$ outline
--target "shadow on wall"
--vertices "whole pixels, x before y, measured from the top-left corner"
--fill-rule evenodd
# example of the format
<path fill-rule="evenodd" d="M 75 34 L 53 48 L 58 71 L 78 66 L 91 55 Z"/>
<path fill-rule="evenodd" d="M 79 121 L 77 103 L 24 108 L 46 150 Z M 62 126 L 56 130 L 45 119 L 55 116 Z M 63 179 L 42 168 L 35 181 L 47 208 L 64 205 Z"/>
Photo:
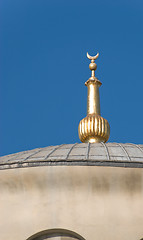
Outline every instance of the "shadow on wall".
<path fill-rule="evenodd" d="M 63 240 L 76 240 L 74 239 L 82 240 L 86 240 L 83 237 L 76 233 L 72 231 L 64 229 L 48 229 L 50 230 L 45 230 L 37 233 L 28 238 L 27 240 L 45 240 L 49 238 L 54 239 L 57 237 L 58 237 L 58 240 L 60 239 Z M 142 238 L 141 240 L 143 240 Z"/>

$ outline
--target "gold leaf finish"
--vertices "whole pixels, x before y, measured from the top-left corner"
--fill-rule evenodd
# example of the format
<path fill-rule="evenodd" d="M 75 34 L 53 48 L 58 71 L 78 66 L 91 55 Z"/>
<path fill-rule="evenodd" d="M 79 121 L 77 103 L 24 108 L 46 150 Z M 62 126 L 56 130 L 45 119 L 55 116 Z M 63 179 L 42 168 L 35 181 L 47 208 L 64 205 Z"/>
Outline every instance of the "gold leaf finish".
<path fill-rule="evenodd" d="M 92 143 L 97 142 L 106 142 L 109 138 L 110 132 L 110 128 L 109 124 L 107 120 L 100 116 L 100 106 L 99 87 L 100 87 L 102 83 L 95 77 L 95 71 L 97 67 L 97 66 L 94 62 L 94 60 L 98 58 L 99 54 L 95 56 L 90 56 L 87 52 L 87 57 L 92 61 L 89 65 L 89 67 L 92 72 L 91 71 L 91 76 L 87 81 L 85 84 L 86 85 L 88 89 L 87 104 L 87 116 L 83 119 L 80 121 L 78 129 L 79 137 L 82 142 L 88 142 Z"/>
<path fill-rule="evenodd" d="M 79 137 L 82 142 L 88 142 L 92 143 L 97 142 L 105 142 L 109 139 L 110 131 L 110 127 L 108 121 L 102 117 L 96 114 L 89 114 L 89 115 L 80 121 L 78 130 L 79 134 Z"/>
<path fill-rule="evenodd" d="M 94 56 L 90 56 L 88 52 L 87 53 L 87 58 L 91 60 L 95 60 L 99 57 L 99 53 L 98 53 Z"/>

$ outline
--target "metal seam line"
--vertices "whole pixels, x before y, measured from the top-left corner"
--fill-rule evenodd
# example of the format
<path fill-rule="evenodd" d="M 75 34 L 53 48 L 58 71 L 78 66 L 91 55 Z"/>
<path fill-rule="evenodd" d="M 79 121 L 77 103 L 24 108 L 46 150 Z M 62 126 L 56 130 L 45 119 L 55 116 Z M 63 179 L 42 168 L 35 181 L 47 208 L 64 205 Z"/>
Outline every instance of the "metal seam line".
<path fill-rule="evenodd" d="M 105 143 L 101 142 L 101 143 L 104 147 L 106 150 L 107 156 L 107 160 L 110 160 L 110 156 L 109 153 L 108 148 Z"/>
<path fill-rule="evenodd" d="M 72 146 L 67 154 L 66 158 L 64 159 L 68 159 L 68 158 L 72 150 L 75 146 L 76 145 L 80 143 L 74 143 L 76 144 L 72 144 L 74 145 Z"/>
<path fill-rule="evenodd" d="M 135 144 L 131 143 L 129 144 L 132 145 L 136 147 L 143 153 L 143 149 L 139 146 Z"/>
<path fill-rule="evenodd" d="M 122 149 L 126 155 L 129 161 L 131 161 L 131 159 L 128 153 L 121 143 L 117 143 Z"/>
<path fill-rule="evenodd" d="M 13 158 L 17 157 L 17 158 L 25 153 L 27 153 L 27 151 L 21 151 L 23 152 L 21 152 L 15 156 L 15 155 L 16 154 L 11 154 L 14 155 L 14 156 L 7 160 L 6 162 L 8 162 L 12 160 Z M 32 151 L 30 150 L 29 150 L 28 151 Z M 38 147 L 38 149 L 39 149 L 39 148 Z M 40 147 L 40 149 L 41 149 L 41 148 Z M 36 149 L 35 148 L 35 150 L 36 150 Z"/>
<path fill-rule="evenodd" d="M 23 160 L 21 161 L 24 161 L 33 155 L 41 151 L 43 149 L 39 148 L 41 149 L 31 154 Z M 27 151 L 23 151 L 23 152 L 17 155 L 17 159 L 18 158 L 23 155 L 25 154 L 23 153 L 27 153 Z M 12 159 L 16 157 L 13 157 L 9 159 L 5 162 L 8 162 L 12 160 Z M 29 151 L 30 151 L 30 150 L 29 149 Z"/>
<path fill-rule="evenodd" d="M 64 145 L 63 143 L 62 145 L 60 145 L 52 150 L 51 151 L 44 159 L 45 160 L 54 152 L 58 149 Z"/>
<path fill-rule="evenodd" d="M 87 150 L 86 159 L 87 161 L 89 159 L 89 155 L 90 147 L 90 142 L 88 142 Z"/>
<path fill-rule="evenodd" d="M 19 165 L 19 162 L 17 165 L 17 162 L 13 163 L 14 164 L 9 163 L 2 165 L 0 165 L 0 170 L 8 169 L 23 168 L 31 167 L 44 166 L 49 166 L 53 165 L 55 166 L 55 162 L 47 161 L 44 162 L 42 161 L 38 162 L 34 162 L 34 165 L 33 162 L 26 162 L 27 165 L 23 165 L 26 163 L 24 162 L 20 162 L 21 166 L 22 167 L 14 167 L 12 166 Z M 103 165 L 99 164 L 101 165 L 100 166 L 105 166 L 109 167 L 111 166 L 116 167 L 116 165 L 121 167 L 125 167 L 132 168 L 135 164 L 135 168 L 143 168 L 143 162 L 138 163 L 134 162 L 130 161 L 132 162 L 115 162 L 111 161 L 110 164 L 111 162 L 110 166 L 108 161 L 108 164 L 107 164 L 106 160 L 104 165 L 104 161 L 100 162 L 100 161 L 91 162 L 90 166 L 99 166 L 97 163 L 102 163 Z M 63 161 L 58 161 L 57 163 L 56 161 L 56 165 L 66 165 L 81 166 L 87 166 L 87 162 L 83 161 L 64 161 L 64 164 L 63 163 Z M 43 165 L 39 165 L 40 162 Z M 133 164 L 132 166 L 129 164 Z M 89 162 L 88 165 L 89 167 Z M 72 164 L 73 163 L 75 164 Z"/>
<path fill-rule="evenodd" d="M 40 153 L 38 152 L 42 151 L 42 147 L 41 149 L 35 152 L 27 157 L 22 161 L 25 161 L 26 160 L 37 153 Z"/>

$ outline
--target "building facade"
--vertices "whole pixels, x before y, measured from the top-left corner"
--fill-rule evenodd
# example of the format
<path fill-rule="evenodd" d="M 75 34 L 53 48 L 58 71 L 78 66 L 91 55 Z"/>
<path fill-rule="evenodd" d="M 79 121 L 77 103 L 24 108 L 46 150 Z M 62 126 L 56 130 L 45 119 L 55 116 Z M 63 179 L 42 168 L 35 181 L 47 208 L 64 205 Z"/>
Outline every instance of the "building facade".
<path fill-rule="evenodd" d="M 51 238 L 54 239 L 84 239 L 88 240 L 95 239 L 122 239 L 138 240 L 143 237 L 143 173 L 142 169 L 143 165 L 143 145 L 108 143 L 82 143 L 78 144 L 70 144 L 57 146 L 53 146 L 14 154 L 0 158 L 0 204 L 1 208 L 0 213 L 0 239 L 5 240 L 38 240 Z"/>
<path fill-rule="evenodd" d="M 129 240 L 139 240 L 143 238 L 143 145 L 111 143 L 106 143 L 109 137 L 110 131 L 110 127 L 108 121 L 100 116 L 100 111 L 99 88 L 101 83 L 95 76 L 95 71 L 97 67 L 94 61 L 98 58 L 99 53 L 95 56 L 86 55 L 92 61 L 89 65 L 91 72 L 91 76 L 85 84 L 88 88 L 87 107 L 87 116 L 79 122 L 79 137 L 82 143 L 58 145 L 41 148 L 9 155 L 0 158 L 0 240 L 72 240 L 76 239 L 81 240 Z"/>

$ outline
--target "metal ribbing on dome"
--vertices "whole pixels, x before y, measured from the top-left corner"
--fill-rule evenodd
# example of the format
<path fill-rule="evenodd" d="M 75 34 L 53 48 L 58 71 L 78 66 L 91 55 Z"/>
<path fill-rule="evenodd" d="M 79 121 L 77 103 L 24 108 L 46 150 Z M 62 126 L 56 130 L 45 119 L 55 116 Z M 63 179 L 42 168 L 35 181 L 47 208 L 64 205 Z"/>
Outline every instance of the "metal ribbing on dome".
<path fill-rule="evenodd" d="M 72 165 L 73 166 L 102 166 L 125 167 L 143 167 L 143 145 L 139 145 L 127 143 L 126 144 L 114 143 L 77 143 L 73 144 L 65 144 L 57 146 L 51 146 L 43 148 L 35 149 L 18 153 L 0 157 L 0 170 L 4 169 L 21 168 L 28 167 L 49 166 L 64 166 L 62 165 L 68 166 Z"/>

